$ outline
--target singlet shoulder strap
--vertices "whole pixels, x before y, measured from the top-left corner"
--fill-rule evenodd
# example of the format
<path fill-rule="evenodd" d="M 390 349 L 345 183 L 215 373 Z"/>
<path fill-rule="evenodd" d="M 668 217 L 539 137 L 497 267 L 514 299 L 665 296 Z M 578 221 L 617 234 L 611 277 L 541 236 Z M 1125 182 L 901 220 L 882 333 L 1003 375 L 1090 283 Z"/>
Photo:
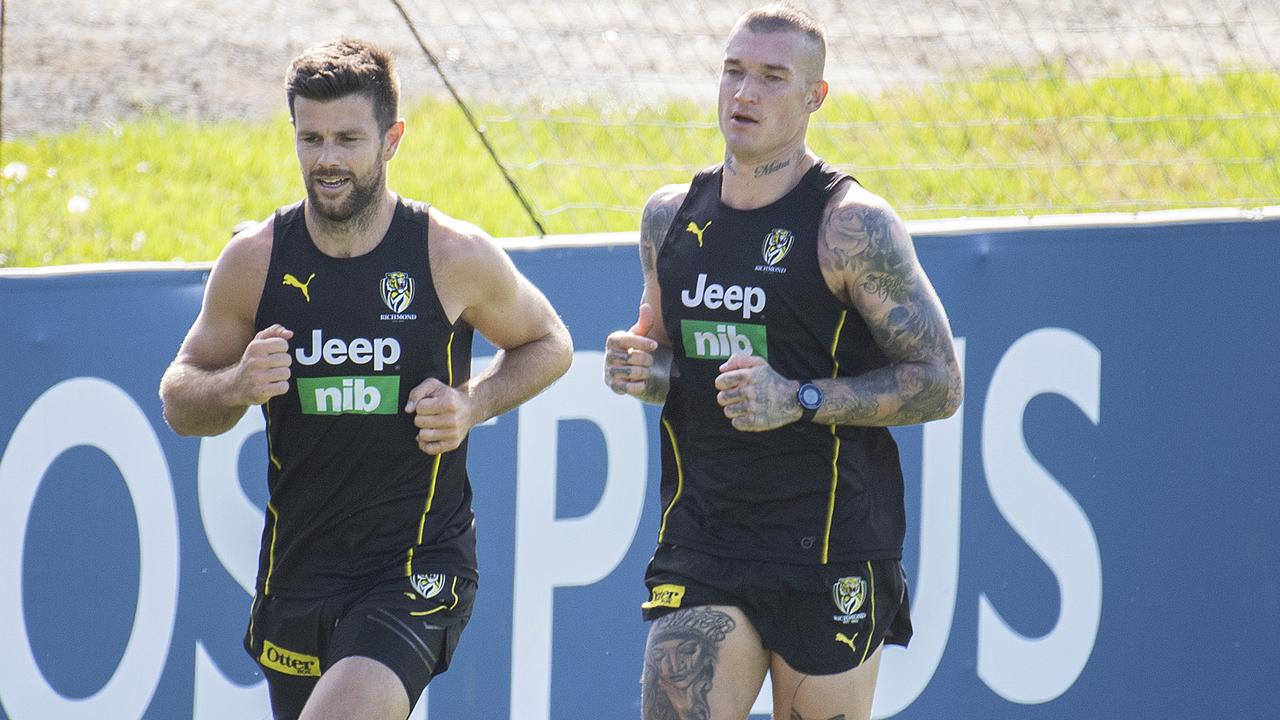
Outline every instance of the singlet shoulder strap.
<path fill-rule="evenodd" d="M 828 163 L 824 160 L 819 160 L 808 175 L 811 185 L 829 195 L 834 192 L 843 184 L 850 181 L 861 186 L 860 182 L 853 176 Z"/>
<path fill-rule="evenodd" d="M 693 177 L 690 184 L 690 194 L 705 184 L 713 181 L 718 183 L 723 172 L 723 164 L 717 164 L 698 171 Z"/>

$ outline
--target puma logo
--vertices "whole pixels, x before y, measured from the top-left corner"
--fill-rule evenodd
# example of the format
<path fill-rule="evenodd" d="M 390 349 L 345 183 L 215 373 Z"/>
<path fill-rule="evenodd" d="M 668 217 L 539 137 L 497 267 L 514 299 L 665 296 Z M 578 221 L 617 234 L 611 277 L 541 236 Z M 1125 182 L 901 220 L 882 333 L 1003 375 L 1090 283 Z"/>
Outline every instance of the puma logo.
<path fill-rule="evenodd" d="M 853 637 L 849 637 L 842 633 L 837 633 L 835 636 L 835 641 L 848 645 L 852 651 L 856 653 L 856 649 L 855 644 L 858 633 L 854 633 Z"/>
<path fill-rule="evenodd" d="M 309 303 L 310 299 L 308 286 L 311 281 L 315 277 L 315 273 L 311 273 L 306 283 L 299 281 L 294 275 L 286 273 L 283 277 L 282 284 L 298 288 L 304 296 L 305 300 Z"/>
<path fill-rule="evenodd" d="M 712 221 L 708 221 L 701 229 L 695 224 L 697 223 L 690 221 L 686 228 L 686 231 L 695 235 L 698 241 L 699 247 L 703 247 L 703 234 Z"/>

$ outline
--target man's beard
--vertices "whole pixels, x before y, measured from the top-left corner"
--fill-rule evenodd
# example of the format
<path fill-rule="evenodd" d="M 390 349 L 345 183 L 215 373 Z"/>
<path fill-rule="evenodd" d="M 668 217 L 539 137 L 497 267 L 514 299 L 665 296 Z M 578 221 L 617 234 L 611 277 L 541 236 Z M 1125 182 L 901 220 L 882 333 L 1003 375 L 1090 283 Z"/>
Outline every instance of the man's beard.
<path fill-rule="evenodd" d="M 321 201 L 316 192 L 317 180 L 312 176 L 307 184 L 307 190 L 312 209 L 321 219 L 334 223 L 343 223 L 365 213 L 375 200 L 380 196 L 383 186 L 385 167 L 382 163 L 378 163 L 374 172 L 362 184 L 357 177 L 351 177 L 351 188 L 347 198 L 335 205 Z"/>

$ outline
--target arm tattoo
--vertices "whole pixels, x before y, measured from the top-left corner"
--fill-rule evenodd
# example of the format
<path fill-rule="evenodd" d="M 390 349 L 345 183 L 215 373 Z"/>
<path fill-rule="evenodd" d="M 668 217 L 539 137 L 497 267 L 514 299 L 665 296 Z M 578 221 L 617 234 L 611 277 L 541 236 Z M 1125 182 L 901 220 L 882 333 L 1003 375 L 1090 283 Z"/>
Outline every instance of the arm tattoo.
<path fill-rule="evenodd" d="M 678 210 L 678 205 L 669 198 L 655 198 L 646 205 L 642 218 L 640 233 L 640 252 L 643 271 L 647 277 L 656 273 L 656 261 L 662 245 Z"/>
<path fill-rule="evenodd" d="M 892 298 L 904 298 L 907 294 L 906 280 L 902 277 L 885 273 L 872 273 L 867 276 L 862 285 L 864 291 L 878 297 L 882 302 Z"/>
<path fill-rule="evenodd" d="M 645 282 L 657 285 L 657 259 L 663 244 L 681 204 L 679 195 L 662 190 L 648 201 L 644 209 L 640 228 L 639 250 Z M 642 401 L 653 404 L 663 404 L 669 389 L 670 349 L 660 345 L 654 356 L 654 362 L 642 393 L 639 397 Z M 661 307 L 654 307 L 655 314 L 661 312 Z"/>
<path fill-rule="evenodd" d="M 845 387 L 831 397 L 835 423 L 913 424 L 949 415 L 960 401 L 960 379 L 952 364 L 951 342 L 944 315 L 916 267 L 904 227 L 890 209 L 881 205 L 856 204 L 834 207 L 823 221 L 826 246 L 822 261 L 826 273 L 853 281 L 845 299 L 849 303 L 859 294 L 872 298 L 886 311 L 880 318 L 867 320 L 875 340 L 893 364 L 861 376 L 856 389 Z"/>
<path fill-rule="evenodd" d="M 667 614 L 655 621 L 650 631 L 642 679 L 643 720 L 709 720 L 711 714 L 708 697 L 713 684 L 720 647 L 729 633 L 735 629 L 737 623 L 725 613 L 704 607 L 696 607 Z"/>

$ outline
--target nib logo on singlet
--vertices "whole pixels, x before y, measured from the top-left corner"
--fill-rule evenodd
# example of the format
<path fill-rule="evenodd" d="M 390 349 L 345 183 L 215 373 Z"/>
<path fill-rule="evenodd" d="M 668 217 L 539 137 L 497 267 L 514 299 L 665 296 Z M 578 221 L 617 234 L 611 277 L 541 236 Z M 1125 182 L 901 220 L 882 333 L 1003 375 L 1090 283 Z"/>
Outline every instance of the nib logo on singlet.
<path fill-rule="evenodd" d="M 732 323 L 683 319 L 680 324 L 683 346 L 686 357 L 697 359 L 726 359 L 732 355 L 751 355 L 768 359 L 766 327 L 762 325 L 739 323 Z"/>
<path fill-rule="evenodd" d="M 399 376 L 385 375 L 363 376 L 298 377 L 297 384 L 302 413 L 312 415 L 367 414 L 394 414 L 398 413 Z M 402 352 L 396 338 L 356 338 L 348 342 L 339 338 L 324 339 L 322 330 L 316 328 L 312 333 L 312 340 L 310 349 L 299 348 L 295 350 L 295 357 L 300 364 L 309 366 L 321 363 L 336 366 L 351 363 L 358 365 L 372 365 L 375 372 L 398 361 Z"/>

